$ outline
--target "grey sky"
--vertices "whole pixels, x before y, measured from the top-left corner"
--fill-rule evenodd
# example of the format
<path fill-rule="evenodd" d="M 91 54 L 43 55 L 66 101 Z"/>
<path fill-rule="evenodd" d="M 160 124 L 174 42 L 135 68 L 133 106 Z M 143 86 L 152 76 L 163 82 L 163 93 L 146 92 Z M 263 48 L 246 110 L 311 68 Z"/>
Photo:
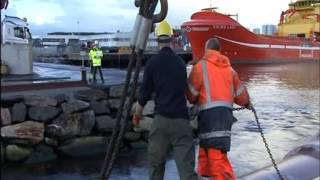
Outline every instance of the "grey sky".
<path fill-rule="evenodd" d="M 90 31 L 96 32 L 130 31 L 132 28 L 138 9 L 133 5 L 134 0 L 46 0 L 11 0 L 7 10 L 0 13 L 4 14 L 21 17 L 19 18 L 27 17 L 32 34 L 44 34 L 48 32 L 59 31 Z M 209 7 L 211 5 L 219 7 L 219 12 L 228 13 L 239 13 L 239 23 L 250 28 L 259 27 L 263 24 L 277 24 L 282 10 L 286 10 L 290 0 L 229 0 L 168 0 L 169 5 L 168 20 L 172 26 L 179 27 L 183 22 L 188 21 L 193 13 L 203 8 Z M 79 20 L 79 27 L 77 23 Z"/>

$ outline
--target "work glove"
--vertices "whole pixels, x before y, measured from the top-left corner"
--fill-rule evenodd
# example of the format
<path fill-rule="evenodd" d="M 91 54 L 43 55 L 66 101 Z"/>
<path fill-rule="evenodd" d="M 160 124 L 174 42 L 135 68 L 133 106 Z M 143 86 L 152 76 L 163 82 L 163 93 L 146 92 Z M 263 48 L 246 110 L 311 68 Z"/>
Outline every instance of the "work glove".
<path fill-rule="evenodd" d="M 135 114 L 133 116 L 132 122 L 134 126 L 135 127 L 139 127 L 141 117 Z"/>
<path fill-rule="evenodd" d="M 135 127 L 138 127 L 139 126 L 140 120 L 142 116 L 143 110 L 143 106 L 142 106 L 137 102 L 134 107 L 134 110 L 132 122 Z"/>

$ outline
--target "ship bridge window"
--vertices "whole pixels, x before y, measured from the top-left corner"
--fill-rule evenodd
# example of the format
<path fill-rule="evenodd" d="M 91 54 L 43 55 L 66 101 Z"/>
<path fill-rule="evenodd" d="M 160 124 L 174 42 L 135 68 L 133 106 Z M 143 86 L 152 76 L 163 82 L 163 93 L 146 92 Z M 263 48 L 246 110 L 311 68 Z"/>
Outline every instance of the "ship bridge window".
<path fill-rule="evenodd" d="M 26 34 L 23 27 L 15 27 L 14 30 L 14 35 L 15 37 L 25 39 L 26 38 Z"/>
<path fill-rule="evenodd" d="M 297 34 L 297 37 L 304 38 L 306 37 L 304 33 L 299 33 L 301 34 Z"/>

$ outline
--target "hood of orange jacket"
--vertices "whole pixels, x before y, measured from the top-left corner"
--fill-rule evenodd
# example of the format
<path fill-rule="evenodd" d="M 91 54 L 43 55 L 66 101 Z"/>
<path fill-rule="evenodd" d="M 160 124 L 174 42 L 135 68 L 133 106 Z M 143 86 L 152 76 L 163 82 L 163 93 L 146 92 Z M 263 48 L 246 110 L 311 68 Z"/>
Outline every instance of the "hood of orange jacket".
<path fill-rule="evenodd" d="M 215 50 L 207 50 L 204 57 L 204 60 L 213 64 L 219 67 L 226 68 L 224 67 L 228 67 L 230 66 L 230 62 L 228 58 L 227 57 L 223 55 L 219 52 Z"/>

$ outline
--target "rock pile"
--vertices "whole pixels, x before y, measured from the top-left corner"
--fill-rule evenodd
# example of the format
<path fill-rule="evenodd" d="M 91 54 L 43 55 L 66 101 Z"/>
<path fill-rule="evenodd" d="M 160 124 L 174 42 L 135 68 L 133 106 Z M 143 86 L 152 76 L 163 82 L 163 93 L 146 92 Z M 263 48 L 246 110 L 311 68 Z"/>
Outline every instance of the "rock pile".
<path fill-rule="evenodd" d="M 115 122 L 115 118 L 121 97 L 122 86 L 109 87 L 106 91 L 94 89 L 86 90 L 75 92 L 73 98 L 63 94 L 53 97 L 47 97 L 35 95 L 26 96 L 18 101 L 15 99 L 13 104 L 11 99 L 5 100 L 9 102 L 1 101 L 1 119 L 0 123 L 1 129 L 1 161 L 6 163 L 11 162 L 36 163 L 43 162 L 55 159 L 61 156 L 67 156 L 74 157 L 105 154 Z M 127 131 L 124 137 L 123 147 L 135 147 L 135 143 L 146 147 L 148 131 L 152 123 L 154 114 L 153 110 L 155 102 L 151 101 L 146 106 L 144 113 L 145 117 L 142 118 L 140 128 L 134 130 L 131 121 L 128 121 Z"/>

